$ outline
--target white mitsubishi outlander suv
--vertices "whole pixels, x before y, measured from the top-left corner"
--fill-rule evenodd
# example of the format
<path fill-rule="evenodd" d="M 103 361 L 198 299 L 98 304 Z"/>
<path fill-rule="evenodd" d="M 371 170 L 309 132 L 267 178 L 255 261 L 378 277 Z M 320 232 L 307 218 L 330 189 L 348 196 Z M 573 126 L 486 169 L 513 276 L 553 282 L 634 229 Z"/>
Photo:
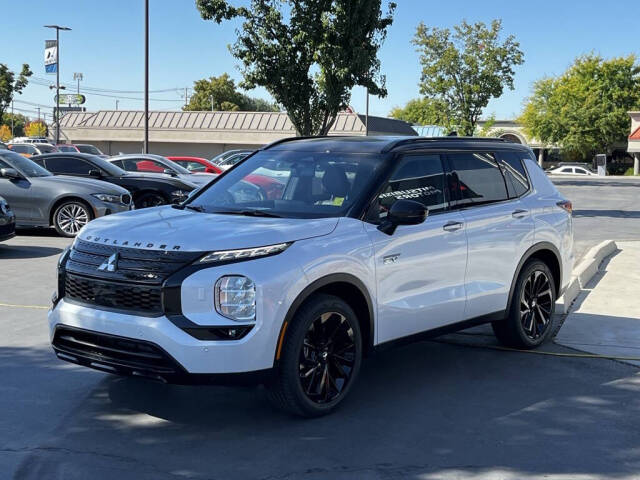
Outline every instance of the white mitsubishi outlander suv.
<path fill-rule="evenodd" d="M 571 203 L 560 195 L 526 147 L 493 139 L 394 137 L 284 139 L 259 150 L 197 192 L 183 204 L 133 211 L 96 219 L 83 228 L 71 247 L 61 255 L 58 267 L 58 289 L 49 316 L 51 343 L 59 358 L 115 374 L 149 377 L 169 383 L 256 382 L 265 384 L 274 402 L 286 410 L 306 417 L 329 413 L 346 397 L 356 381 L 363 357 L 398 341 L 427 337 L 490 322 L 500 343 L 520 348 L 536 348 L 551 335 L 554 304 L 568 282 L 573 263 Z"/>

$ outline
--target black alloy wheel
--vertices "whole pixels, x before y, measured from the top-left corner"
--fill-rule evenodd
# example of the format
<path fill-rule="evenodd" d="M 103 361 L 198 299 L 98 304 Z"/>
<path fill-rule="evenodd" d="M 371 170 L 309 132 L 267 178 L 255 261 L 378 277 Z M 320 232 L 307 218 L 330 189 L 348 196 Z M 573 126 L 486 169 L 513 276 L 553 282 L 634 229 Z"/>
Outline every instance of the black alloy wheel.
<path fill-rule="evenodd" d="M 525 280 L 520 298 L 520 316 L 523 329 L 525 333 L 530 339 L 535 340 L 544 334 L 551 319 L 552 305 L 553 299 L 551 283 L 545 272 L 538 270 L 534 270 Z"/>
<path fill-rule="evenodd" d="M 299 360 L 300 380 L 302 388 L 309 399 L 316 403 L 328 403 L 336 399 L 349 383 L 355 365 L 356 347 L 354 339 L 354 332 L 345 316 L 337 312 L 328 312 L 319 316 L 310 326 L 305 336 Z"/>
<path fill-rule="evenodd" d="M 553 330 L 553 315 L 556 298 L 556 291 L 555 280 L 548 266 L 543 261 L 536 259 L 531 259 L 523 266 L 514 286 L 512 299 L 505 319 L 492 323 L 493 330 L 500 343 L 513 348 L 530 349 L 541 345 L 551 334 Z"/>
<path fill-rule="evenodd" d="M 270 398 L 277 407 L 287 412 L 306 417 L 316 417 L 329 413 L 343 401 L 353 386 L 360 369 L 363 347 L 358 319 L 351 307 L 343 300 L 335 296 L 323 294 L 314 294 L 300 307 L 291 320 L 289 326 L 284 327 L 281 348 L 276 356 L 276 365 L 273 379 L 267 386 Z"/>

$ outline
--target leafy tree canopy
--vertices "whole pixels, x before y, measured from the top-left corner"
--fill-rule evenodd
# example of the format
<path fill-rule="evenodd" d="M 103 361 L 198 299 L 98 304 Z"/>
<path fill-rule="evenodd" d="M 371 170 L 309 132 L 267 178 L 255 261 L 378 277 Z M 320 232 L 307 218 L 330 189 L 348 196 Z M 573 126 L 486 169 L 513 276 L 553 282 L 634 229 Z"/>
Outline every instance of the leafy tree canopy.
<path fill-rule="evenodd" d="M 634 55 L 606 60 L 598 55 L 590 54 L 576 59 L 573 65 L 561 76 L 544 78 L 535 83 L 531 97 L 527 100 L 523 113 L 519 119 L 528 134 L 548 144 L 560 144 L 568 155 L 576 159 L 589 159 L 595 153 L 603 153 L 616 142 L 624 141 L 629 132 L 629 118 L 627 112 L 640 108 L 640 69 Z"/>
<path fill-rule="evenodd" d="M 32 75 L 31 71 L 28 64 L 23 64 L 20 74 L 16 77 L 15 73 L 9 70 L 8 66 L 5 64 L 0 64 L 0 119 L 3 118 L 4 113 L 8 110 L 15 95 L 21 93 L 28 83 L 28 77 Z"/>
<path fill-rule="evenodd" d="M 27 122 L 28 124 L 28 118 L 24 115 L 17 113 L 12 114 L 10 113 L 5 113 L 1 118 L 0 124 L 5 124 L 10 128 L 12 124 L 12 118 L 13 120 L 13 129 L 15 137 L 24 136 L 24 127 Z"/>
<path fill-rule="evenodd" d="M 278 111 L 276 105 L 264 100 L 256 98 L 252 98 L 238 91 L 234 81 L 226 72 L 218 77 L 213 76 L 208 79 L 204 79 L 194 82 L 194 93 L 184 110 L 195 111 L 211 110 L 213 105 L 213 110 L 234 111 Z"/>
<path fill-rule="evenodd" d="M 243 87 L 249 89 L 259 86 L 265 87 L 277 102 L 284 107 L 299 135 L 325 135 L 335 121 L 338 112 L 349 104 L 352 87 L 359 86 L 368 87 L 370 94 L 386 97 L 385 78 L 380 72 L 380 61 L 377 55 L 391 23 L 396 4 L 390 1 L 386 14 L 382 13 L 382 0 L 251 0 L 249 8 L 235 7 L 224 0 L 195 0 L 203 19 L 219 22 L 236 17 L 245 19 L 231 52 L 243 63 Z"/>
<path fill-rule="evenodd" d="M 44 122 L 40 121 L 34 121 L 25 125 L 24 130 L 26 136 L 33 137 L 43 137 L 47 136 L 48 132 L 47 126 Z"/>
<path fill-rule="evenodd" d="M 444 102 L 449 108 L 452 123 L 461 135 L 472 135 L 483 110 L 491 99 L 501 96 L 505 87 L 513 90 L 514 67 L 524 62 L 523 53 L 513 35 L 509 35 L 502 42 L 500 38 L 502 25 L 500 20 L 493 20 L 490 26 L 480 22 L 471 25 L 465 21 L 451 29 L 429 28 L 420 22 L 413 40 L 419 53 L 422 66 L 420 92 L 427 97 Z"/>
<path fill-rule="evenodd" d="M 4 125 L 0 125 L 0 141 L 7 143 L 10 139 L 11 141 L 12 136 L 10 127 L 8 125 L 2 124 Z"/>
<path fill-rule="evenodd" d="M 404 107 L 395 107 L 389 114 L 390 117 L 402 120 L 419 125 L 437 125 L 447 130 L 451 127 L 451 114 L 448 104 L 442 100 L 425 97 L 410 100 Z"/>

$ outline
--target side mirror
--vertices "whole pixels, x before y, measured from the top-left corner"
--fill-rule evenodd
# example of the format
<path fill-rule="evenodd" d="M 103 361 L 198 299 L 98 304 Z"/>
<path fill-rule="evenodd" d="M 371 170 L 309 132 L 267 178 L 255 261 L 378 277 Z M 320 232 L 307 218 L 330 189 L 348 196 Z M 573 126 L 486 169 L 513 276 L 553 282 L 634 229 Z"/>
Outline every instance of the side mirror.
<path fill-rule="evenodd" d="M 4 168 L 0 169 L 0 176 L 10 179 L 20 179 L 24 178 L 16 169 L 12 168 Z"/>
<path fill-rule="evenodd" d="M 164 168 L 163 173 L 172 176 L 176 176 L 175 172 L 173 170 L 169 169 L 165 169 Z"/>
<path fill-rule="evenodd" d="M 391 235 L 395 232 L 396 227 L 400 225 L 414 225 L 423 223 L 428 215 L 428 210 L 422 203 L 411 200 L 400 199 L 396 201 L 391 207 L 387 217 L 381 224 L 378 229 L 384 233 Z"/>
<path fill-rule="evenodd" d="M 89 175 L 90 177 L 101 178 L 102 176 L 101 171 L 97 169 L 93 169 L 89 170 Z"/>

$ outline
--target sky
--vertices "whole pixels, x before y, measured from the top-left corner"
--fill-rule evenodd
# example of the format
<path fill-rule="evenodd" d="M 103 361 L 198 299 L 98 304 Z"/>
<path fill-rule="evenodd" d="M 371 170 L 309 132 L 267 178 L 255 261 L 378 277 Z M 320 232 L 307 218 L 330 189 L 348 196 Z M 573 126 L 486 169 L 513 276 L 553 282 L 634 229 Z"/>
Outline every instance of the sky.
<path fill-rule="evenodd" d="M 419 95 L 420 68 L 418 54 L 411 42 L 419 21 L 429 26 L 450 27 L 464 20 L 489 22 L 496 17 L 502 19 L 504 35 L 514 34 L 523 51 L 525 63 L 516 68 L 515 89 L 490 102 L 482 116 L 494 115 L 498 119 L 511 119 L 517 116 L 535 81 L 544 76 L 561 74 L 578 55 L 594 52 L 609 57 L 640 53 L 640 44 L 637 0 L 602 0 L 470 1 L 396 0 L 397 10 L 386 40 L 379 54 L 387 81 L 388 97 L 370 97 L 370 114 L 386 116 L 394 106 L 400 106 Z M 45 74 L 43 61 L 45 40 L 55 38 L 55 31 L 44 28 L 44 24 L 58 24 L 72 28 L 71 32 L 60 32 L 61 83 L 73 83 L 73 72 L 84 73 L 79 91 L 87 96 L 87 110 L 115 109 L 117 96 L 119 109 L 143 109 L 142 92 L 144 85 L 144 0 L 23 0 L 0 0 L 2 6 L 4 43 L 0 53 L 0 61 L 16 71 L 27 62 L 34 73 L 34 80 L 15 100 L 15 108 L 32 117 L 36 117 L 37 104 L 50 113 L 54 102 L 54 92 L 41 83 L 55 83 L 55 75 Z M 200 19 L 194 0 L 150 0 L 150 109 L 177 110 L 184 104 L 184 87 L 192 87 L 195 80 L 228 72 L 238 82 L 241 78 L 237 61 L 227 49 L 235 40 L 240 21 L 226 22 L 220 25 Z M 351 105 L 358 113 L 365 110 L 365 90 L 357 86 L 352 93 Z M 83 92 L 83 85 L 93 89 L 130 91 L 135 93 L 107 92 Z M 265 90 L 257 89 L 246 93 L 253 96 L 271 99 Z"/>

